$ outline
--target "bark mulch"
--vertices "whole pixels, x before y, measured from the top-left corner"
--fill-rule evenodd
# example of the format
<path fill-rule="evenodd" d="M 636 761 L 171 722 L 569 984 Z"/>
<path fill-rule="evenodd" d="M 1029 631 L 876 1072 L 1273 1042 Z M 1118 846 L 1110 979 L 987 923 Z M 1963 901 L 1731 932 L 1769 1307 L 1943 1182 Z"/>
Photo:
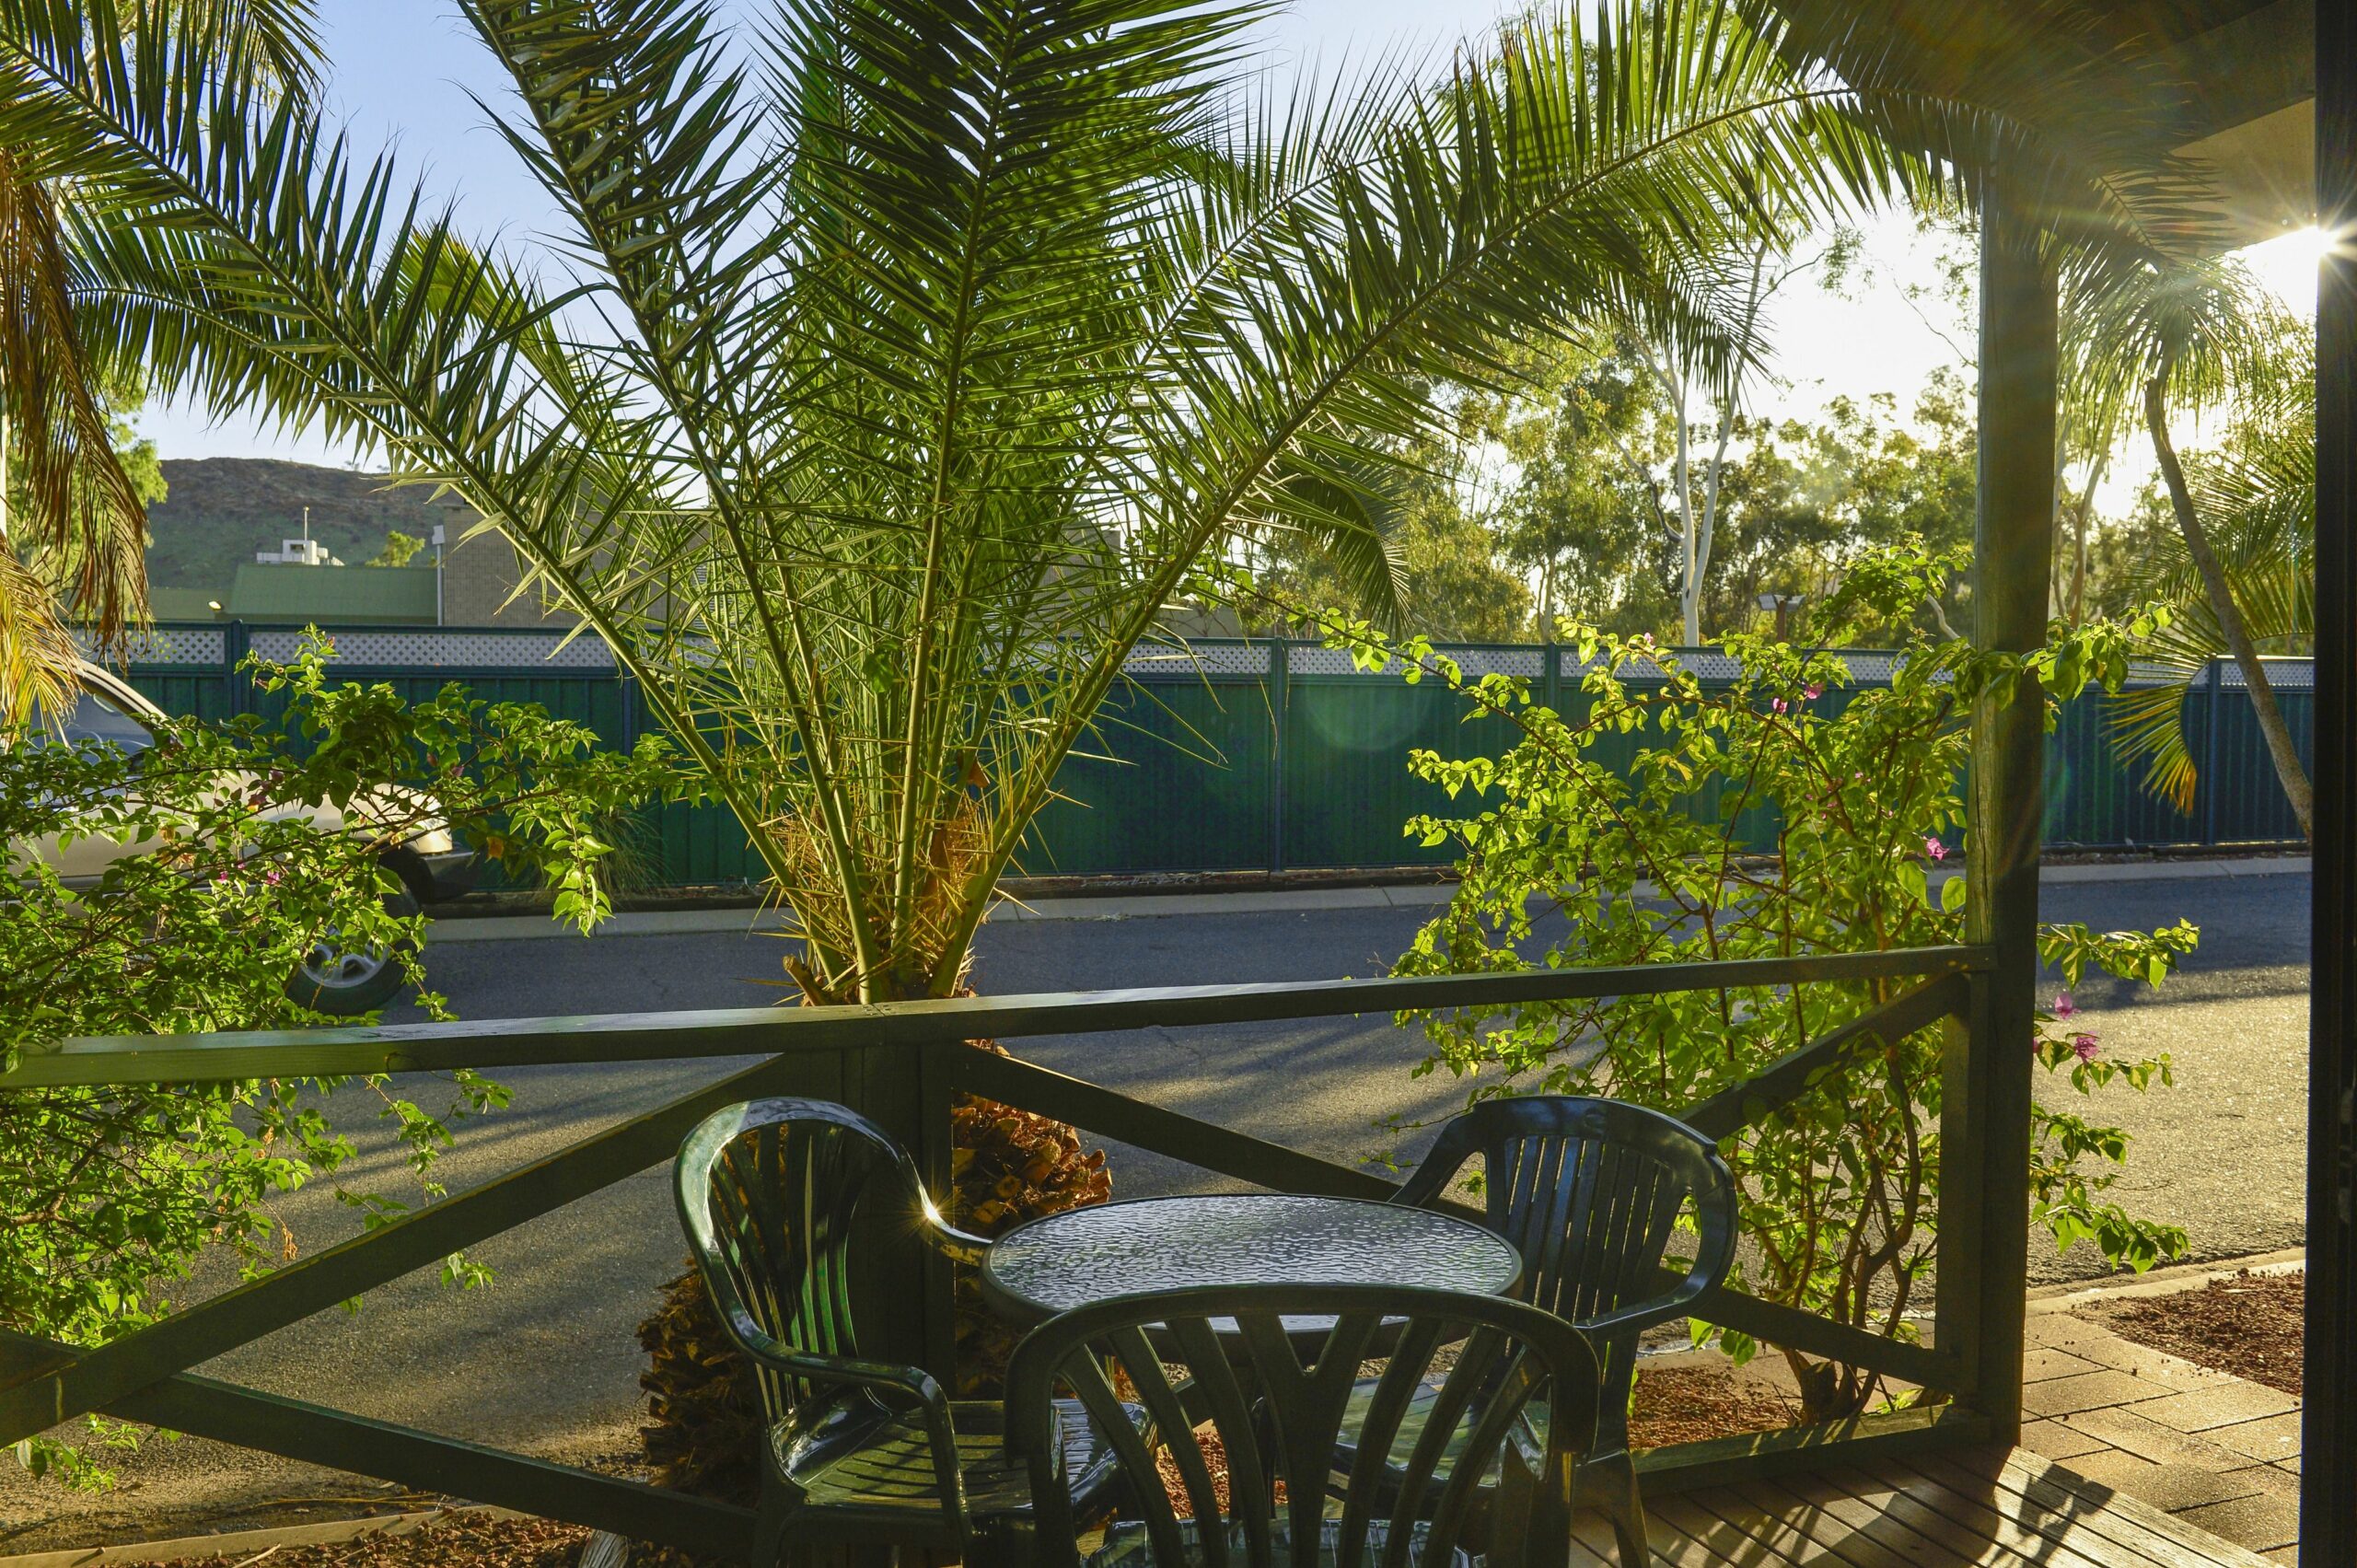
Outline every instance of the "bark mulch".
<path fill-rule="evenodd" d="M 272 1548 L 261 1552 L 183 1558 L 161 1564 L 159 1568 L 571 1568 L 592 1532 L 583 1527 L 537 1519 L 495 1517 L 469 1513 L 459 1513 L 401 1534 L 376 1533 L 339 1542 Z"/>
<path fill-rule="evenodd" d="M 2075 1314 L 2131 1340 L 2205 1366 L 2296 1395 L 2302 1392 L 2304 1272 L 2260 1275 L 2246 1272 L 2211 1282 L 2200 1289 L 2084 1307 Z"/>
<path fill-rule="evenodd" d="M 1637 1381 L 1630 1430 L 1632 1447 L 1652 1447 L 1779 1429 L 1794 1424 L 1799 1418 L 1798 1407 L 1774 1388 L 1739 1378 L 1713 1366 L 1643 1371 Z"/>

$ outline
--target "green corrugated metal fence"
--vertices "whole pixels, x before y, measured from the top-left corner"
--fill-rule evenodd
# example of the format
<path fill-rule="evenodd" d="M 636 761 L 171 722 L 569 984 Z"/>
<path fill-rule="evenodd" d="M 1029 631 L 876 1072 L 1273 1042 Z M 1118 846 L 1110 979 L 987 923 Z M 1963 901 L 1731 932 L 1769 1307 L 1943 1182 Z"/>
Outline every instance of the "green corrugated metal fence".
<path fill-rule="evenodd" d="M 1496 753 L 1513 744 L 1514 731 L 1495 717 L 1466 721 L 1467 705 L 1438 684 L 1353 672 L 1343 656 L 1306 643 L 1198 643 L 1194 661 L 1142 661 L 1058 781 L 1064 795 L 1035 821 L 1018 868 L 1029 875 L 1114 875 L 1249 870 L 1302 870 L 1440 864 L 1449 857 L 1403 837 L 1402 825 L 1416 813 L 1465 808 L 1406 772 L 1411 748 L 1458 757 Z M 2070 703 L 2048 750 L 2047 842 L 2057 847 L 2117 848 L 2299 842 L 2299 833 L 2259 738 L 2236 672 L 2222 665 L 2189 697 L 2189 731 L 2202 779 L 2189 814 L 2152 796 L 2120 759 L 2100 697 Z M 533 702 L 620 746 L 635 741 L 641 714 L 631 687 L 595 649 L 575 647 L 564 668 L 545 662 L 549 634 L 368 628 L 337 633 L 340 671 L 421 698 L 457 679 L 483 700 Z M 257 692 L 233 668 L 253 640 L 283 648 L 289 630 L 230 626 L 168 630 L 129 675 L 160 707 L 213 720 L 249 710 L 274 719 L 284 702 Z M 672 806 L 651 811 L 647 835 L 658 881 L 679 887 L 758 881 L 761 869 L 737 821 L 720 807 Z M 1559 699 L 1567 680 L 1545 672 L 1556 650 L 1492 647 L 1451 650 L 1472 668 L 1526 673 Z M 2305 756 L 2311 712 L 2307 660 L 2279 663 L 2279 695 Z M 1607 762 L 1632 758 L 1642 738 L 1608 737 L 1598 755 Z M 1750 831 L 1772 832 L 1772 817 L 1752 812 Z"/>

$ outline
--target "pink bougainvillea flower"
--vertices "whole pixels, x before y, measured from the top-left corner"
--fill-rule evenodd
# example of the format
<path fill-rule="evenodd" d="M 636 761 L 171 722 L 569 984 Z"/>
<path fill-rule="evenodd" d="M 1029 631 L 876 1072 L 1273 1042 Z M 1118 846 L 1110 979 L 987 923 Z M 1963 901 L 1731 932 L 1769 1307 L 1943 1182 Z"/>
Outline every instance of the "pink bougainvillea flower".
<path fill-rule="evenodd" d="M 1822 696 L 1824 690 L 1822 683 L 1814 682 L 1805 687 L 1803 694 L 1806 700 L 1815 701 Z"/>
<path fill-rule="evenodd" d="M 1923 842 L 1924 854 L 1935 862 L 1942 861 L 1947 856 L 1947 847 L 1936 837 L 1927 836 Z"/>
<path fill-rule="evenodd" d="M 1774 712 L 1781 714 L 1787 712 L 1788 705 L 1785 700 L 1780 697 L 1771 700 L 1771 706 Z"/>
<path fill-rule="evenodd" d="M 2091 1062 L 2097 1053 L 2098 1046 L 2097 1035 L 2088 1032 L 2080 1032 L 2072 1036 L 2072 1043 L 2074 1052 L 2082 1063 Z"/>
<path fill-rule="evenodd" d="M 2053 1007 L 2053 1012 L 2058 1018 L 2067 1019 L 2073 1016 L 2077 1010 L 2074 1000 L 2068 991 L 2058 993 Z"/>

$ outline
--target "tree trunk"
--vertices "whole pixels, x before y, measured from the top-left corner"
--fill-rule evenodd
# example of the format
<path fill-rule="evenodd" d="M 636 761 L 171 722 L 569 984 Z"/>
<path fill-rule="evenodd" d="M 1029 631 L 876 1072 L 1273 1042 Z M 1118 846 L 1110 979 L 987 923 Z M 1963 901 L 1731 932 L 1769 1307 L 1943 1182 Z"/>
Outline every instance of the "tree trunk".
<path fill-rule="evenodd" d="M 2221 631 L 2245 679 L 2254 710 L 2279 777 L 2305 835 L 2313 838 L 2314 796 L 2311 783 L 2301 762 L 2265 671 L 2194 505 L 2167 426 L 2165 377 L 2155 376 L 2144 385 L 2145 418 L 2172 506 Z"/>
<path fill-rule="evenodd" d="M 2075 628 L 2084 624 L 2085 590 L 2088 556 L 2087 538 L 2094 497 L 2107 471 L 2109 454 L 2107 450 L 2097 456 L 2089 474 L 2085 487 L 2076 505 L 2074 559 L 2066 612 L 2070 624 Z"/>

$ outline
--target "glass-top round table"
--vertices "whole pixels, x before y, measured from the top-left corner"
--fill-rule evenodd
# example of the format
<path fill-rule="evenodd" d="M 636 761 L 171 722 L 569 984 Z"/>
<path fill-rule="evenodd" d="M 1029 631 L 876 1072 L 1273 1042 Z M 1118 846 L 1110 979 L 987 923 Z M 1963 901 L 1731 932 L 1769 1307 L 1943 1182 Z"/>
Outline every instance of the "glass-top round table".
<path fill-rule="evenodd" d="M 1450 1215 L 1400 1204 L 1294 1194 L 1253 1193 L 1152 1198 L 1080 1208 L 1027 1222 L 996 1240 L 987 1253 L 979 1281 L 986 1303 L 1009 1320 L 1027 1329 L 1063 1311 L 1119 1295 L 1223 1284 L 1390 1284 L 1503 1294 L 1517 1283 L 1524 1263 L 1514 1246 L 1480 1226 Z M 1331 1318 L 1287 1318 L 1285 1330 L 1298 1342 L 1323 1341 Z"/>

